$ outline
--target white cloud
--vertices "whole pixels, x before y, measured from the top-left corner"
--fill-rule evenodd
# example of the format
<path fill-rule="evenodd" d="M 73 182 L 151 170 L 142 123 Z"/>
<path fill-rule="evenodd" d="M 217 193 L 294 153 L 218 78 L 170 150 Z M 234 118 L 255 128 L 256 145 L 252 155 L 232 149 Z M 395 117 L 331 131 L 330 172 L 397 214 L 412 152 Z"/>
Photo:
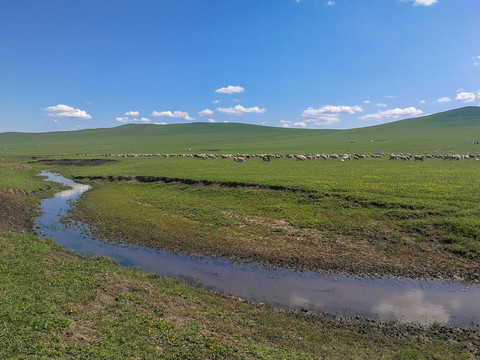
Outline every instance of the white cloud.
<path fill-rule="evenodd" d="M 127 123 L 142 123 L 146 124 L 151 122 L 149 118 L 142 117 L 139 119 L 136 117 L 140 114 L 139 113 L 138 111 L 129 111 L 124 114 L 124 116 L 116 118 L 116 121 L 126 124 Z"/>
<path fill-rule="evenodd" d="M 220 107 L 216 109 L 217 111 L 230 115 L 241 115 L 247 113 L 255 113 L 260 114 L 258 113 L 263 113 L 267 110 L 264 108 L 262 109 L 257 106 L 255 107 L 246 108 L 241 105 L 237 105 L 234 107 L 224 108 L 220 108 Z"/>
<path fill-rule="evenodd" d="M 207 121 L 210 123 L 216 123 L 216 120 L 214 119 L 208 119 Z"/>
<path fill-rule="evenodd" d="M 451 102 L 451 98 L 449 97 L 442 97 L 438 99 L 435 101 L 438 103 L 446 103 Z"/>
<path fill-rule="evenodd" d="M 312 122 L 317 125 L 329 125 L 340 121 L 338 116 L 342 114 L 352 114 L 363 111 L 362 107 L 357 105 L 353 106 L 338 106 L 328 105 L 317 109 L 310 107 L 303 112 L 302 116 L 305 122 Z"/>
<path fill-rule="evenodd" d="M 387 105 L 383 103 L 377 103 L 376 106 L 379 107 L 387 107 Z"/>
<path fill-rule="evenodd" d="M 297 122 L 293 123 L 294 126 L 299 127 L 306 128 L 307 126 L 308 125 L 304 122 Z"/>
<path fill-rule="evenodd" d="M 368 114 L 359 118 L 363 120 L 367 120 L 382 121 L 386 119 L 397 119 L 401 117 L 410 117 L 422 115 L 423 111 L 414 107 L 402 108 L 404 109 L 396 108 L 391 110 L 381 111 L 374 114 Z"/>
<path fill-rule="evenodd" d="M 307 123 L 305 122 L 296 122 L 292 123 L 292 121 L 280 120 L 281 125 L 282 123 L 281 127 L 288 128 L 292 127 L 292 126 L 296 127 L 300 127 L 303 128 L 307 127 Z M 262 123 L 262 125 L 264 124 L 266 123 Z"/>
<path fill-rule="evenodd" d="M 370 104 L 370 100 L 366 100 L 362 102 L 365 104 Z"/>
<path fill-rule="evenodd" d="M 414 6 L 429 6 L 434 4 L 438 2 L 438 0 L 415 0 L 414 2 Z"/>
<path fill-rule="evenodd" d="M 212 101 L 212 103 L 216 104 L 220 102 L 221 101 L 217 99 L 217 100 Z"/>
<path fill-rule="evenodd" d="M 91 116 L 84 111 L 79 109 L 76 109 L 70 106 L 61 104 L 56 105 L 58 106 L 51 106 L 44 109 L 44 111 L 48 112 L 50 117 L 51 116 L 52 116 L 60 118 L 74 118 L 87 119 L 91 119 Z"/>
<path fill-rule="evenodd" d="M 135 118 L 130 118 L 125 116 L 123 117 L 117 117 L 116 120 L 117 121 L 121 123 L 149 123 L 151 122 L 150 119 L 142 117 L 141 119 Z"/>
<path fill-rule="evenodd" d="M 390 320 L 393 314 L 403 314 L 399 321 L 406 323 L 415 322 L 434 323 L 432 322 L 444 323 L 449 321 L 450 317 L 449 313 L 445 307 L 428 299 L 423 291 L 419 289 L 415 290 L 408 290 L 399 294 L 390 295 L 382 298 L 380 302 L 372 307 L 373 312 L 379 315 L 380 321 L 386 321 Z M 426 315 L 424 314 L 428 314 L 428 322 Z"/>
<path fill-rule="evenodd" d="M 458 93 L 455 99 L 457 101 L 459 101 L 465 103 L 474 102 L 476 97 L 476 95 L 472 92 L 463 92 L 465 91 Z"/>
<path fill-rule="evenodd" d="M 472 58 L 473 62 L 473 65 L 476 66 L 480 66 L 480 56 L 476 56 Z"/>
<path fill-rule="evenodd" d="M 167 125 L 167 123 L 166 122 L 163 122 L 159 123 L 153 123 L 156 125 Z"/>
<path fill-rule="evenodd" d="M 422 99 L 424 100 L 420 100 L 419 103 L 421 104 L 425 104 L 426 102 L 426 100 Z"/>
<path fill-rule="evenodd" d="M 160 111 L 162 112 L 153 111 L 152 114 L 153 117 L 158 117 L 165 116 L 173 118 L 180 118 L 186 120 L 195 120 L 195 119 L 189 116 L 188 112 L 176 111 Z"/>
<path fill-rule="evenodd" d="M 75 125 L 77 126 L 72 126 L 74 127 L 60 129 L 59 131 L 73 131 L 82 129 L 82 126 L 80 125 Z"/>
<path fill-rule="evenodd" d="M 437 0 L 401 0 L 403 1 L 414 2 L 413 6 L 430 6 L 435 4 L 439 1 Z"/>
<path fill-rule="evenodd" d="M 202 116 L 209 116 L 213 115 L 214 111 L 211 110 L 207 108 L 208 109 L 205 109 L 199 112 L 199 115 Z"/>
<path fill-rule="evenodd" d="M 141 122 L 136 118 L 132 118 L 134 119 L 127 117 L 118 117 L 117 116 L 116 121 L 123 123 L 136 123 Z"/>
<path fill-rule="evenodd" d="M 329 6 L 334 6 L 336 4 L 335 1 L 330 1 L 332 0 L 328 1 L 326 5 Z"/>
<path fill-rule="evenodd" d="M 245 91 L 246 90 L 242 87 L 240 86 L 236 86 L 228 85 L 230 86 L 220 88 L 214 91 L 217 93 L 231 94 L 236 93 L 240 93 Z"/>

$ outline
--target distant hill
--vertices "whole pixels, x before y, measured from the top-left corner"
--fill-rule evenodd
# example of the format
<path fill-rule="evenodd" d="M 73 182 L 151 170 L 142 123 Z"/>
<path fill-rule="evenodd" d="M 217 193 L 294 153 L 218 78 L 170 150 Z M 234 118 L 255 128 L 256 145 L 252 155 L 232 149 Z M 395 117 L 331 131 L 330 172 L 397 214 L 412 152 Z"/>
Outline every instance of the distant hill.
<path fill-rule="evenodd" d="M 343 130 L 292 129 L 235 123 L 195 123 L 166 125 L 138 124 L 130 124 L 112 128 L 92 129 L 64 132 L 32 133 L 0 132 L 0 154 L 41 155 L 84 153 L 200 153 L 204 152 L 221 153 L 271 152 L 288 153 L 307 153 L 320 152 L 354 153 L 383 151 L 388 152 L 443 152 L 480 153 L 480 145 L 472 145 L 471 141 L 480 141 L 480 107 L 470 106 L 430 115 L 362 128 Z"/>

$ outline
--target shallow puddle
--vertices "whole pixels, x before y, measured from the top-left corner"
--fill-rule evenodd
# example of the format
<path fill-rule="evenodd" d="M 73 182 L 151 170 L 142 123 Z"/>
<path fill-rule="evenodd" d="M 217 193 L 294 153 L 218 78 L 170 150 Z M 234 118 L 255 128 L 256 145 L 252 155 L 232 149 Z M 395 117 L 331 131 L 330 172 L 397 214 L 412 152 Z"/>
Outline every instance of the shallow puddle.
<path fill-rule="evenodd" d="M 107 256 L 117 260 L 120 265 L 138 267 L 143 270 L 181 279 L 195 286 L 199 286 L 256 302 L 265 302 L 276 307 L 298 310 L 304 309 L 317 313 L 324 313 L 347 317 L 359 316 L 380 321 L 418 322 L 424 324 L 439 322 L 462 326 L 480 326 L 480 286 L 450 282 L 422 281 L 407 279 L 377 279 L 349 276 L 334 276 L 308 272 L 298 272 L 286 269 L 268 269 L 260 265 L 240 263 L 221 258 L 217 259 L 204 256 L 196 257 L 187 256 L 141 247 L 115 245 L 85 234 L 85 224 L 67 225 L 60 222 L 74 203 L 82 193 L 88 190 L 90 186 L 76 183 L 59 175 L 44 171 L 39 175 L 47 177 L 46 181 L 52 181 L 72 187 L 56 194 L 54 198 L 43 200 L 41 206 L 42 214 L 36 221 L 39 237 L 51 237 L 71 251 Z"/>

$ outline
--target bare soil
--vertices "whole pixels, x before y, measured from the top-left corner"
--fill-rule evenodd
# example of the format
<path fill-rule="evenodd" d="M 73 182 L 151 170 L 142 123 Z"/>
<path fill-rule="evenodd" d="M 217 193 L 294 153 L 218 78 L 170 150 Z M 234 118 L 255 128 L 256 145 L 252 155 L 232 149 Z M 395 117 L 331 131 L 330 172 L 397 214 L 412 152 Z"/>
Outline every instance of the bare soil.
<path fill-rule="evenodd" d="M 7 231 L 27 233 L 34 233 L 34 220 L 38 213 L 27 203 L 28 193 L 14 188 L 0 188 L 0 230 Z"/>
<path fill-rule="evenodd" d="M 419 241 L 405 233 L 399 244 L 394 246 L 369 239 L 327 235 L 316 229 L 295 227 L 283 220 L 277 220 L 258 217 L 243 217 L 244 226 L 254 228 L 259 226 L 265 229 L 263 246 L 252 247 L 248 246 L 244 249 L 238 249 L 238 253 L 230 255 L 239 260 L 251 260 L 275 267 L 279 266 L 304 271 L 312 271 L 337 274 L 351 274 L 376 277 L 406 277 L 418 279 L 463 280 L 480 282 L 479 268 L 477 263 L 468 259 L 460 259 L 454 255 L 444 250 L 438 242 L 427 240 Z"/>
<path fill-rule="evenodd" d="M 102 165 L 113 162 L 116 162 L 116 160 L 104 159 L 43 159 L 41 160 L 37 160 L 30 163 L 44 163 L 48 165 L 53 165 L 68 166 L 72 165 L 77 166 L 97 166 Z"/>

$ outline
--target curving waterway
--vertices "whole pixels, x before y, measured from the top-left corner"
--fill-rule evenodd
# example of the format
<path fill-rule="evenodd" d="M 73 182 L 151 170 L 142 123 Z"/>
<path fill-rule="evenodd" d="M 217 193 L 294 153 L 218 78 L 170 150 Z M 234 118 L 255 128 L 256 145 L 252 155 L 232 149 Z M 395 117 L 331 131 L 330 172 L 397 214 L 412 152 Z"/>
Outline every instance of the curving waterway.
<path fill-rule="evenodd" d="M 116 260 L 121 266 L 132 266 L 169 277 L 182 279 L 199 284 L 209 290 L 219 291 L 255 302 L 265 302 L 275 307 L 297 310 L 306 309 L 312 312 L 329 314 L 346 317 L 358 316 L 380 321 L 414 322 L 424 324 L 438 322 L 461 326 L 480 326 L 480 286 L 453 282 L 421 281 L 406 279 L 378 279 L 350 276 L 332 276 L 309 272 L 298 272 L 286 269 L 269 269 L 257 264 L 240 263 L 221 258 L 187 256 L 143 247 L 118 245 L 88 235 L 85 231 L 86 224 L 63 224 L 60 220 L 65 217 L 80 195 L 90 189 L 89 185 L 79 184 L 54 173 L 44 171 L 39 175 L 46 177 L 46 181 L 56 182 L 72 188 L 58 193 L 52 198 L 43 200 L 41 204 L 42 215 L 36 219 L 38 236 L 52 238 L 67 249 L 87 254 L 107 256 Z"/>

